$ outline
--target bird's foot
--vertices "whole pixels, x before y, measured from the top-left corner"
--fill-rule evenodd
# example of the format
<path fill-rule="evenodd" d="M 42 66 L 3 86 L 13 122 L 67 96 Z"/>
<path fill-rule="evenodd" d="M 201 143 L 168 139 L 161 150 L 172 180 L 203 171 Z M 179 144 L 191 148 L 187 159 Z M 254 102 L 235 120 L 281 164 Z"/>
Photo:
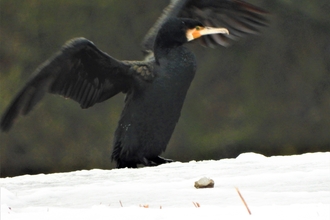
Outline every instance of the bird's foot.
<path fill-rule="evenodd" d="M 142 160 L 143 165 L 148 166 L 157 166 L 161 164 L 174 162 L 174 160 L 165 158 L 158 156 L 157 157 L 146 159 L 148 158 L 143 158 L 143 162 Z"/>
<path fill-rule="evenodd" d="M 117 164 L 116 168 L 120 169 L 121 168 L 137 168 L 137 163 L 135 162 L 128 162 L 118 161 Z"/>
<path fill-rule="evenodd" d="M 157 157 L 152 159 L 152 161 L 158 164 L 159 166 L 161 164 L 174 162 L 174 160 L 165 158 L 159 156 Z"/>

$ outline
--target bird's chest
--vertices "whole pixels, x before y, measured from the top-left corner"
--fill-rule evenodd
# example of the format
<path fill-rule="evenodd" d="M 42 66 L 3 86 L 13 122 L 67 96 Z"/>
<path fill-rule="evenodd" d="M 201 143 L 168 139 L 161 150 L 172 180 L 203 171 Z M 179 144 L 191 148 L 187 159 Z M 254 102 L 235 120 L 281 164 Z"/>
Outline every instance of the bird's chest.
<path fill-rule="evenodd" d="M 159 65 L 156 65 L 154 69 L 155 77 L 154 81 L 143 91 L 143 95 L 139 97 L 139 107 L 143 106 L 143 110 L 147 109 L 147 115 L 155 115 L 160 121 L 165 120 L 163 123 L 173 121 L 177 121 L 189 87 L 194 77 L 196 69 L 196 64 L 194 56 L 189 53 L 181 53 L 169 56 L 164 60 L 160 60 Z"/>
<path fill-rule="evenodd" d="M 184 51 L 182 52 L 170 53 L 163 59 L 159 59 L 159 64 L 155 64 L 154 68 L 154 73 L 155 77 L 153 81 L 147 84 L 141 89 L 134 90 L 129 96 L 126 103 L 125 113 L 126 117 L 141 125 L 143 124 L 151 128 L 158 125 L 174 124 L 177 122 L 183 103 L 190 85 L 194 77 L 196 69 L 196 63 L 194 55 L 188 51 Z"/>
<path fill-rule="evenodd" d="M 156 77 L 153 84 L 160 89 L 164 89 L 168 91 L 166 92 L 173 93 L 183 90 L 187 90 L 190 84 L 194 77 L 196 70 L 196 62 L 195 57 L 192 53 L 187 50 L 182 50 L 178 51 L 171 52 L 163 59 L 159 59 L 159 65 L 155 64 L 155 73 Z"/>
<path fill-rule="evenodd" d="M 123 126 L 129 126 L 129 129 L 125 129 L 123 134 L 127 135 L 131 138 L 136 137 L 145 145 L 151 144 L 156 145 L 166 146 L 175 126 L 179 119 L 181 110 L 190 84 L 194 77 L 196 69 L 196 64 L 194 56 L 188 53 L 179 54 L 173 55 L 164 60 L 160 60 L 159 65 L 155 64 L 154 69 L 154 73 L 155 77 L 153 81 L 148 83 L 140 89 L 133 90 L 128 95 L 123 113 L 119 123 Z"/>

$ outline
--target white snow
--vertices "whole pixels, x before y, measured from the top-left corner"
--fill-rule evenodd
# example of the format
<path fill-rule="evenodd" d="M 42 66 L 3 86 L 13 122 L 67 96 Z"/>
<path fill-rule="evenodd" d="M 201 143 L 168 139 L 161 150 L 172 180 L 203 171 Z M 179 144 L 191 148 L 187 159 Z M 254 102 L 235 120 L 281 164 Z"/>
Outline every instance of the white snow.
<path fill-rule="evenodd" d="M 192 161 L 188 163 L 177 162 L 160 166 L 135 169 L 93 170 L 87 170 L 64 173 L 28 175 L 0 179 L 1 191 L 1 220 L 10 219 L 94 219 L 141 219 L 145 220 L 152 219 L 181 219 L 197 220 L 210 219 L 291 219 L 325 219 L 330 220 L 330 152 L 324 153 L 311 153 L 300 155 L 267 157 L 253 153 L 246 153 L 239 156 L 235 159 L 225 159 L 217 161 Z M 202 189 L 194 189 L 194 182 L 203 177 L 213 178 L 215 184 L 214 188 Z M 235 188 L 239 189 L 252 213 L 250 216 Z"/>

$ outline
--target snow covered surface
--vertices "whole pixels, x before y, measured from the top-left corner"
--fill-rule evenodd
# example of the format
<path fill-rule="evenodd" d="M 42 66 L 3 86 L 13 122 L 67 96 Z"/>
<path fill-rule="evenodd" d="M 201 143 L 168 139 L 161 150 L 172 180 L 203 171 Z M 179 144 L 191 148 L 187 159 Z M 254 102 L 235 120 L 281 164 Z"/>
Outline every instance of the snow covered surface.
<path fill-rule="evenodd" d="M 310 153 L 301 155 L 265 157 L 259 154 L 251 153 L 242 154 L 235 159 L 225 159 L 217 161 L 204 161 L 184 163 L 177 162 L 156 167 L 150 167 L 137 169 L 87 170 L 65 173 L 27 175 L 0 179 L 1 189 L 1 220 L 10 219 L 128 219 L 181 219 L 197 220 L 210 219 L 300 219 L 330 219 L 330 152 L 324 153 Z M 194 189 L 194 182 L 203 177 L 213 178 L 215 184 L 214 188 L 202 189 Z M 239 189 L 251 211 L 250 216 L 235 188 Z"/>

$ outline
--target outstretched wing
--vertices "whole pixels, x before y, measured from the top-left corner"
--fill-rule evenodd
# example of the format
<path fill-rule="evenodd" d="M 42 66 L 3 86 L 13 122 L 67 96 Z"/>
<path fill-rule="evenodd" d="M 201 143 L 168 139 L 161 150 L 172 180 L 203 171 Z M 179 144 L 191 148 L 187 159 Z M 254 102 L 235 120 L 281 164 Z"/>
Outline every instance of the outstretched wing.
<path fill-rule="evenodd" d="M 231 41 L 250 34 L 255 34 L 259 33 L 260 28 L 267 25 L 268 21 L 266 17 L 268 14 L 265 10 L 240 0 L 172 0 L 170 4 L 165 8 L 162 15 L 155 24 L 149 31 L 145 37 L 142 44 L 145 51 L 153 50 L 153 46 L 156 35 L 160 27 L 169 17 L 173 17 L 175 16 L 195 19 L 201 21 L 205 26 L 220 27 L 226 27 L 229 31 L 229 35 L 218 34 L 216 35 L 207 35 L 200 38 L 202 44 L 209 47 L 213 47 L 217 45 L 229 46 Z"/>
<path fill-rule="evenodd" d="M 116 60 L 100 50 L 91 42 L 83 38 L 78 38 L 70 41 L 62 47 L 60 51 L 40 66 L 32 76 L 28 82 L 16 96 L 5 112 L 1 120 L 1 130 L 8 131 L 16 118 L 20 115 L 25 115 L 30 112 L 35 105 L 40 101 L 46 92 L 58 94 L 76 101 L 80 104 L 82 108 L 88 108 L 96 103 L 101 102 L 115 95 L 120 92 L 128 91 L 130 82 L 129 70 L 131 66 L 128 62 L 124 62 Z"/>

